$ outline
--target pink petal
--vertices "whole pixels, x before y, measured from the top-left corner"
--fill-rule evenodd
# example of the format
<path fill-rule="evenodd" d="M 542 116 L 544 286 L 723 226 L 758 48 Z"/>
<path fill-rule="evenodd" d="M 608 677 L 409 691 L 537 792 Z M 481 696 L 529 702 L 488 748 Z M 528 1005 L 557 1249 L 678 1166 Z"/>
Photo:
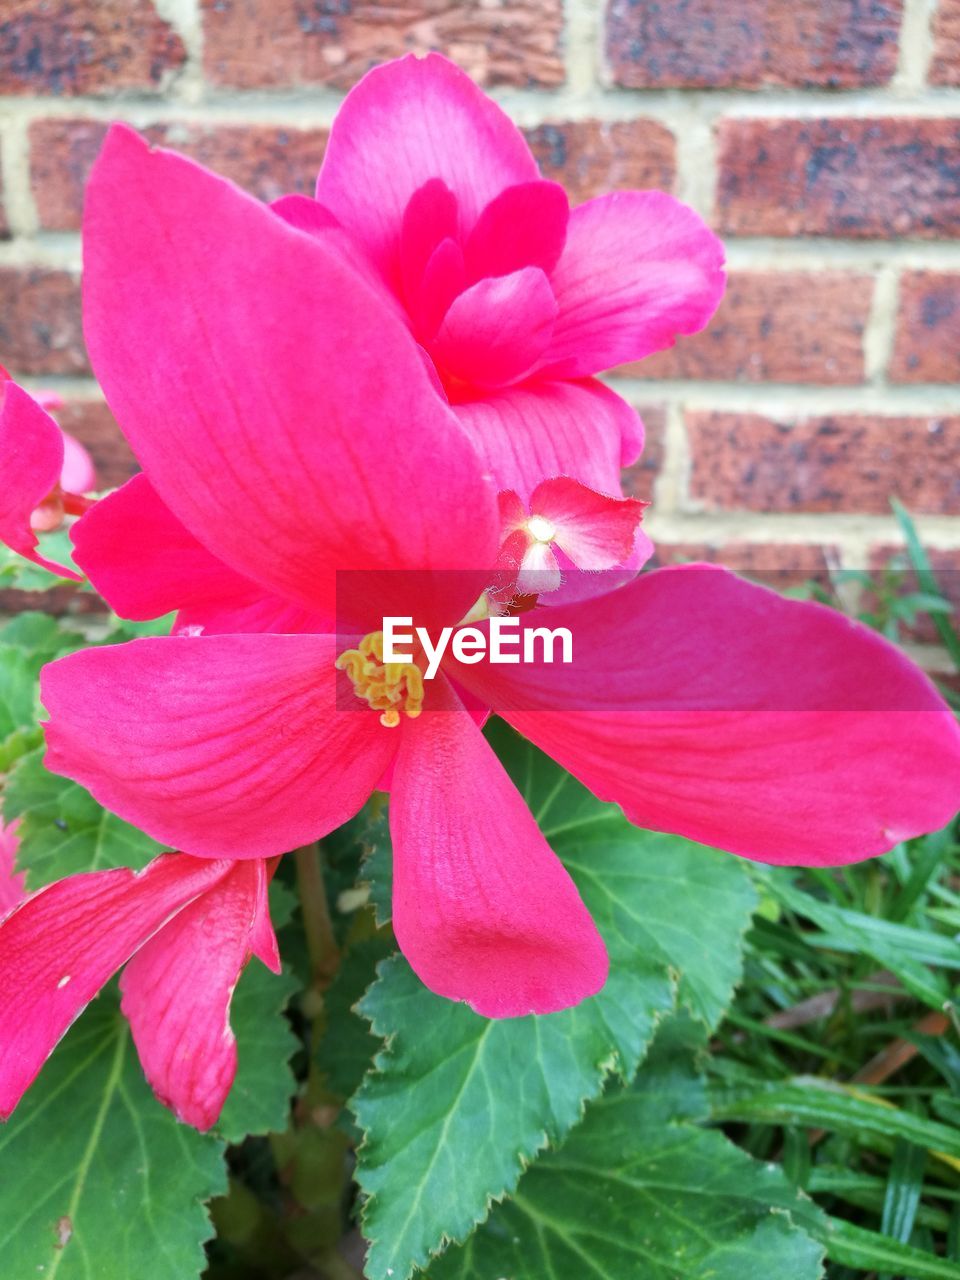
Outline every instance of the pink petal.
<path fill-rule="evenodd" d="M 560 310 L 553 340 L 542 364 L 550 377 L 576 377 L 598 372 L 672 346 L 677 336 L 696 333 L 705 327 L 718 306 L 725 287 L 723 246 L 694 211 L 662 192 L 618 192 L 586 202 L 571 212 L 565 250 L 551 280 Z"/>
<path fill-rule="evenodd" d="M 576 382 L 532 382 L 490 393 L 484 398 L 456 404 L 453 409 L 503 489 L 513 489 L 527 502 L 540 481 L 560 475 L 568 475 L 599 492 L 616 496 L 621 494 L 620 470 L 639 456 L 644 432 L 638 415 L 623 399 L 593 379 Z"/>
<path fill-rule="evenodd" d="M 473 282 L 487 276 L 504 276 L 528 266 L 540 267 L 548 276 L 559 260 L 564 246 L 569 215 L 569 203 L 564 189 L 556 183 L 540 180 L 511 187 L 501 192 L 482 212 L 464 247 L 468 278 Z"/>
<path fill-rule="evenodd" d="M 501 109 L 485 96 L 462 71 L 437 53 L 420 59 L 410 55 L 371 70 L 346 98 L 334 122 L 317 185 L 317 196 L 365 245 L 376 264 L 392 281 L 398 277 L 396 257 L 403 216 L 410 198 L 431 179 L 441 179 L 457 198 L 464 232 L 468 232 L 484 207 L 507 186 L 538 180 L 538 167 L 521 133 Z"/>
<path fill-rule="evenodd" d="M 59 427 L 28 393 L 11 380 L 0 379 L 0 473 L 0 541 L 28 560 L 60 576 L 82 581 L 78 574 L 43 557 L 37 552 L 38 540 L 30 524 L 32 513 L 48 496 L 58 483 L 64 462 L 64 437 Z"/>
<path fill-rule="evenodd" d="M 46 726 L 48 767 L 85 785 L 101 803 L 162 842 L 207 857 L 263 857 L 283 853 L 322 836 L 357 813 L 396 751 L 397 739 L 351 691 L 348 680 L 333 668 L 338 648 L 333 636 L 236 635 L 142 639 L 123 645 L 79 651 L 44 668 L 40 695 L 52 718 Z"/>
<path fill-rule="evenodd" d="M 532 367 L 549 342 L 557 312 L 556 304 L 547 277 L 539 268 L 527 267 L 508 276 L 485 279 L 467 289 L 452 303 L 431 346 L 431 351 L 439 366 L 461 380 L 481 386 L 497 386 L 518 379 Z"/>
<path fill-rule="evenodd" d="M 427 262 L 419 288 L 411 302 L 411 313 L 415 330 L 425 343 L 434 337 L 443 319 L 454 300 L 466 287 L 466 273 L 462 250 L 456 241 L 448 237 L 441 241 Z"/>
<path fill-rule="evenodd" d="M 960 805 L 960 728 L 924 674 L 883 638 L 827 607 L 788 600 L 709 565 L 660 570 L 598 600 L 549 610 L 549 624 L 572 630 L 573 665 L 447 667 L 449 672 L 604 799 L 617 802 L 637 825 L 678 833 L 759 861 L 787 864 L 838 865 L 882 853 L 900 840 L 943 827 Z M 543 625 L 544 613 L 523 614 L 522 627 Z"/>
<path fill-rule="evenodd" d="M 119 616 L 135 620 L 155 619 L 175 610 L 183 610 L 178 626 L 201 627 L 208 632 L 333 630 L 332 620 L 308 612 L 282 598 L 268 594 L 259 585 L 233 571 L 197 541 L 160 498 L 145 475 L 139 474 L 91 508 L 71 529 L 76 561 L 102 596 Z"/>
<path fill-rule="evenodd" d="M 239 573 L 311 610 L 333 612 L 336 569 L 460 567 L 492 563 L 496 552 L 496 505 L 474 453 L 436 393 L 407 327 L 359 277 L 324 236 L 306 235 L 233 186 L 172 152 L 150 151 L 134 133 L 120 126 L 112 128 L 88 186 L 85 220 L 85 325 L 92 362 L 131 445 L 161 498 L 199 541 Z M 454 621 L 471 605 L 458 597 L 449 604 Z"/>
<path fill-rule="evenodd" d="M 530 498 L 530 513 L 542 517 L 556 527 L 555 543 L 577 568 L 585 570 L 605 570 L 624 564 L 633 551 L 645 504 L 633 498 L 613 498 L 596 492 L 570 477 L 557 477 L 541 482 Z"/>
<path fill-rule="evenodd" d="M 185 907 L 141 948 L 128 963 L 121 978 L 122 1010 L 129 1020 L 145 1077 L 159 1100 L 171 1109 L 181 1121 L 205 1131 L 217 1121 L 236 1074 L 237 1049 L 229 1018 L 232 994 L 251 952 L 251 936 L 258 909 L 263 862 L 235 863 L 219 883 Z"/>
<path fill-rule="evenodd" d="M 608 973 L 605 947 L 570 877 L 548 846 L 520 796 L 466 710 L 450 696 L 447 709 L 427 711 L 420 719 L 404 723 L 391 794 L 390 821 L 394 854 L 393 926 L 401 949 L 420 979 L 436 994 L 466 1002 L 484 1017 L 508 1017 L 550 1012 L 571 1006 L 600 990 Z"/>
<path fill-rule="evenodd" d="M 433 177 L 413 194 L 404 212 L 401 227 L 399 257 L 401 282 L 408 304 L 416 301 L 427 264 L 439 245 L 448 239 L 456 243 L 459 239 L 459 211 L 456 197 L 441 179 Z"/>
<path fill-rule="evenodd" d="M 25 894 L 25 876 L 16 872 L 15 867 L 19 841 L 17 834 L 18 820 L 8 824 L 0 823 L 0 917 L 5 915 L 22 900 Z"/>
<path fill-rule="evenodd" d="M 64 431 L 64 462 L 59 479 L 61 487 L 68 493 L 78 495 L 87 494 L 96 489 L 96 477 L 91 457 L 82 444 Z"/>
<path fill-rule="evenodd" d="M 553 592 L 560 588 L 562 580 L 561 570 L 554 552 L 548 544 L 534 541 L 527 548 L 523 556 L 516 584 L 518 593 L 534 595 Z"/>
<path fill-rule="evenodd" d="M 159 857 L 140 873 L 119 869 L 74 876 L 50 885 L 27 898 L 0 926 L 0 1116 L 7 1119 L 64 1033 L 114 972 L 182 908 L 217 883 L 230 871 L 230 864 L 173 854 Z"/>

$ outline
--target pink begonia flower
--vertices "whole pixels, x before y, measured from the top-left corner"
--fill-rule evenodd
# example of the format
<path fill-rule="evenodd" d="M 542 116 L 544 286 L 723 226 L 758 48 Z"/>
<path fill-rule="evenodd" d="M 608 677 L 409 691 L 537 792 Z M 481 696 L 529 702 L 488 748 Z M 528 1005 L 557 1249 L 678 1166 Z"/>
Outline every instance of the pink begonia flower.
<path fill-rule="evenodd" d="M 393 923 L 401 949 L 428 987 L 492 1017 L 558 1010 L 599 991 L 608 970 L 604 945 L 576 890 L 476 724 L 488 707 L 501 714 L 603 798 L 617 801 L 635 823 L 684 834 L 762 861 L 835 865 L 881 853 L 903 838 L 943 826 L 960 803 L 960 729 L 928 679 L 887 641 L 826 607 L 787 600 L 711 567 L 659 570 L 603 597 L 524 614 L 524 626 L 567 624 L 575 638 L 573 666 L 467 666 L 447 657 L 436 680 L 424 682 L 422 659 L 384 666 L 379 633 L 386 615 L 410 616 L 431 630 L 477 616 L 501 542 L 498 493 L 459 419 L 440 397 L 403 320 L 334 245 L 292 226 L 225 181 L 121 128 L 112 131 L 90 181 L 85 222 L 85 330 L 94 370 L 146 474 L 101 502 L 74 527 L 78 561 L 117 611 L 137 618 L 185 608 L 203 634 L 152 638 L 72 654 L 44 669 L 48 767 L 87 786 L 100 802 L 166 843 L 203 857 L 261 858 L 285 852 L 338 828 L 389 778 L 394 859 Z"/>
<path fill-rule="evenodd" d="M 679 335 L 694 334 L 708 324 L 725 288 L 723 247 L 694 211 L 662 191 L 630 191 L 600 196 L 570 210 L 563 187 L 544 179 L 520 130 L 458 67 L 437 53 L 421 58 L 410 55 L 371 70 L 347 96 L 334 121 L 317 184 L 313 227 L 335 225 L 404 311 L 415 337 L 428 352 L 464 426 L 504 489 L 514 489 L 524 500 L 547 475 L 571 475 L 601 493 L 620 496 L 620 467 L 636 460 L 643 440 L 637 413 L 591 375 L 670 347 Z M 306 197 L 287 197 L 275 206 L 280 214 L 308 226 Z"/>
<path fill-rule="evenodd" d="M 80 575 L 39 555 L 36 532 L 58 527 L 65 513 L 82 514 L 91 505 L 83 495 L 96 485 L 91 461 L 83 446 L 63 432 L 40 401 L 53 408 L 60 404 L 59 397 L 47 395 L 34 399 L 0 366 L 0 473 L 4 478 L 0 491 L 0 541 L 31 562 L 62 577 L 81 581 Z"/>
<path fill-rule="evenodd" d="M 203 1130 L 215 1124 L 237 1072 L 237 1048 L 228 1017 L 234 988 L 251 954 L 277 973 L 281 967 L 266 896 L 271 871 L 265 861 L 228 861 L 164 854 L 138 873 L 125 868 L 71 876 L 28 895 L 0 924 L 0 1118 L 8 1118 L 67 1029 L 114 973 L 125 966 L 121 980 L 122 1003 L 147 1080 L 159 1099 L 183 1121 Z"/>
<path fill-rule="evenodd" d="M 18 820 L 5 825 L 0 819 L 0 919 L 8 914 L 10 910 L 20 902 L 25 895 L 24 876 L 15 869 L 19 840 L 17 834 Z"/>

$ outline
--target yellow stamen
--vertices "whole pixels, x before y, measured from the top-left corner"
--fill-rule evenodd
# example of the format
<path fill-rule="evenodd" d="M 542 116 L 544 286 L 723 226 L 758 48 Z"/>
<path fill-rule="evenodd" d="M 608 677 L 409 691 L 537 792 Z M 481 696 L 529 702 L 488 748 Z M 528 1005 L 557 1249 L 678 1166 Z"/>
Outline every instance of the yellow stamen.
<path fill-rule="evenodd" d="M 380 712 L 380 722 L 386 727 L 395 729 L 401 722 L 401 710 L 410 718 L 417 718 L 421 713 L 425 694 L 422 670 L 414 663 L 383 663 L 383 632 L 378 630 L 364 637 L 357 648 L 344 651 L 336 660 L 336 669 L 346 673 L 352 684 L 356 696 L 367 702 L 371 709 Z"/>

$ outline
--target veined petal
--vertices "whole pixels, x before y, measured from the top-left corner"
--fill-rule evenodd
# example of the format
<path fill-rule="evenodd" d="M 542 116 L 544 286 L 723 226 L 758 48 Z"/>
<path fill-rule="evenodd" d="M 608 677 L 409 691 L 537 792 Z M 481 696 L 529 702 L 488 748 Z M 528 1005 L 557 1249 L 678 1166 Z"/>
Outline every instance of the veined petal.
<path fill-rule="evenodd" d="M 397 254 L 404 212 L 411 197 L 431 179 L 441 179 L 457 198 L 463 232 L 468 233 L 483 208 L 506 187 L 539 179 L 538 167 L 520 130 L 456 65 L 433 52 L 422 59 L 409 55 L 371 70 L 347 96 L 334 121 L 317 184 L 317 196 L 363 243 L 383 274 L 398 284 Z"/>
<path fill-rule="evenodd" d="M 217 1121 L 237 1070 L 237 1048 L 230 1022 L 230 1007 L 234 989 L 251 952 L 251 939 L 258 912 L 262 861 L 236 862 L 215 886 L 186 906 L 135 953 L 121 976 L 122 1010 L 129 1021 L 146 1078 L 157 1097 L 184 1122 L 205 1131 Z"/>
<path fill-rule="evenodd" d="M 554 542 L 578 569 L 605 570 L 624 564 L 633 551 L 645 504 L 634 498 L 614 498 L 598 493 L 570 477 L 561 476 L 542 481 L 531 495 L 530 512 L 549 522 L 556 530 Z"/>
<path fill-rule="evenodd" d="M 481 280 L 460 294 L 451 305 L 430 348 L 439 365 L 464 381 L 481 386 L 499 386 L 519 378 L 529 371 L 549 342 L 557 312 L 556 303 L 545 274 L 537 267 L 526 267 L 510 275 Z"/>
<path fill-rule="evenodd" d="M 124 868 L 75 876 L 49 885 L 29 897 L 0 924 L 0 1117 L 8 1117 L 62 1036 L 108 979 L 142 945 L 188 903 L 221 881 L 232 870 L 228 862 L 201 860 L 174 854 L 161 856 L 138 874 Z"/>
<path fill-rule="evenodd" d="M 426 711 L 420 719 L 404 723 L 391 791 L 390 822 L 394 855 L 393 925 L 400 948 L 421 980 L 436 994 L 469 1003 L 481 1016 L 508 1017 L 555 1011 L 573 1005 L 601 989 L 609 967 L 605 947 L 570 877 L 547 844 L 522 799 L 467 711 L 450 695 L 446 709 Z"/>
<path fill-rule="evenodd" d="M 37 550 L 38 540 L 30 524 L 31 515 L 58 484 L 64 463 L 64 437 L 59 427 L 25 390 L 8 378 L 0 377 L 0 476 L 0 541 L 28 560 L 60 576 L 81 581 L 80 575 L 43 557 Z"/>
<path fill-rule="evenodd" d="M 88 186 L 84 233 L 85 329 L 93 365 L 122 427 L 159 496 L 197 539 L 235 570 L 310 610 L 333 613 L 336 569 L 470 568 L 494 562 L 497 530 L 495 497 L 473 449 L 436 393 L 409 329 L 322 235 L 306 235 L 229 183 L 171 152 L 151 151 L 129 128 L 112 128 Z M 446 609 L 447 621 L 460 617 L 473 601 L 455 598 Z"/>
<path fill-rule="evenodd" d="M 326 834 L 358 812 L 394 755 L 397 740 L 352 693 L 347 679 L 335 671 L 336 641 L 331 635 L 236 635 L 143 639 L 117 646 L 83 650 L 47 666 L 41 674 L 41 697 L 51 716 L 46 728 L 48 768 L 82 783 L 102 804 L 163 842 L 205 857 L 260 858 L 283 853 Z M 341 706 L 337 700 L 337 682 L 343 690 Z"/>
<path fill-rule="evenodd" d="M 943 827 L 960 805 L 960 728 L 924 673 L 882 637 L 825 606 L 791 601 L 709 565 L 660 570 L 596 600 L 522 616 L 521 626 L 568 626 L 573 638 L 573 665 L 481 666 L 448 668 L 453 676 L 604 799 L 616 801 L 639 826 L 678 833 L 762 862 L 836 866 L 885 852 L 900 840 Z"/>
<path fill-rule="evenodd" d="M 635 410 L 600 382 L 590 379 L 577 382 L 530 382 L 489 393 L 486 397 L 453 405 L 455 412 L 494 474 L 501 489 L 513 489 L 527 502 L 540 481 L 560 475 L 571 476 L 597 492 L 617 496 L 621 494 L 620 470 L 638 457 L 643 443 L 643 426 Z"/>
<path fill-rule="evenodd" d="M 571 212 L 565 249 L 551 280 L 560 310 L 551 346 L 543 358 L 544 376 L 568 378 L 593 374 L 672 346 L 677 336 L 696 333 L 706 326 L 719 304 L 725 285 L 723 246 L 693 210 L 663 192 L 618 192 L 589 201 Z"/>

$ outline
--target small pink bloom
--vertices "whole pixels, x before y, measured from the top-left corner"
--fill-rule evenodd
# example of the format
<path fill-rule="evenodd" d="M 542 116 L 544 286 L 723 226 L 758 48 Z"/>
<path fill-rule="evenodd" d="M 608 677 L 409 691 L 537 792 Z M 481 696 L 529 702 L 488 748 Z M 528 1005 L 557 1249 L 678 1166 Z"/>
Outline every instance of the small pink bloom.
<path fill-rule="evenodd" d="M 159 857 L 140 873 L 119 869 L 74 876 L 50 885 L 25 898 L 0 924 L 0 1116 L 7 1118 L 71 1024 L 112 975 L 123 966 L 122 1002 L 147 1079 L 159 1099 L 184 1121 L 204 1130 L 216 1122 L 236 1074 L 237 1052 L 228 1017 L 233 990 L 251 953 L 277 973 L 280 965 L 266 900 L 270 869 L 263 861 L 229 862 L 170 854 Z"/>
<path fill-rule="evenodd" d="M 17 834 L 18 821 L 6 825 L 0 819 L 0 917 L 4 916 L 21 901 L 25 893 L 23 873 L 16 873 L 15 867 L 19 841 Z"/>

